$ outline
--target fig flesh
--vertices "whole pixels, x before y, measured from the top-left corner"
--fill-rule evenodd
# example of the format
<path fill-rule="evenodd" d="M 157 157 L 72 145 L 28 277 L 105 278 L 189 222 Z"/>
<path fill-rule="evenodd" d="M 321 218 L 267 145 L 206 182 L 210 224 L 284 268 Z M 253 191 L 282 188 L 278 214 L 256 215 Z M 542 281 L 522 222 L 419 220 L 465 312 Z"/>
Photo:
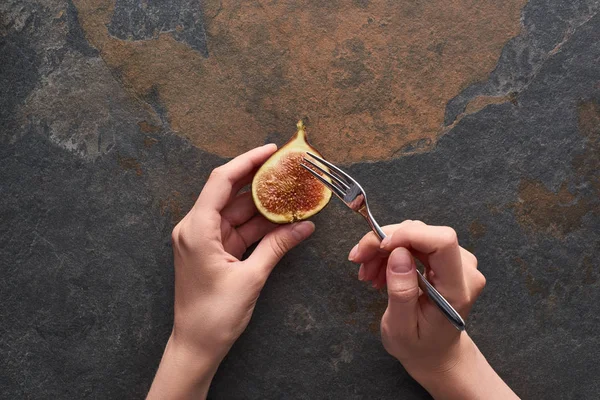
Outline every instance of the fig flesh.
<path fill-rule="evenodd" d="M 305 128 L 302 121 L 298 121 L 296 134 L 261 166 L 253 178 L 252 187 L 252 194 L 253 200 L 259 212 L 272 222 L 282 224 L 304 220 L 316 214 L 326 206 L 331 198 L 332 192 L 301 166 L 301 162 L 307 151 L 322 157 L 320 153 L 308 143 Z"/>

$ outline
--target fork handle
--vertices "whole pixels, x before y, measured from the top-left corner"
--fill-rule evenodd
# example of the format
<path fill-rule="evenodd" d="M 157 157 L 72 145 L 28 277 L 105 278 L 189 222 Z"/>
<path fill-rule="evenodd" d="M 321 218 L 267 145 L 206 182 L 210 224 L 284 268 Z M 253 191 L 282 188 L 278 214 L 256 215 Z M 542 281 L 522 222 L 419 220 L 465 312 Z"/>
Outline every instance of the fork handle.
<path fill-rule="evenodd" d="M 437 306 L 447 319 L 451 322 L 454 327 L 460 331 L 465 331 L 465 323 L 463 319 L 451 305 L 423 275 L 417 268 L 418 280 L 418 284 L 422 291 L 426 292 L 429 297 Z"/>
<path fill-rule="evenodd" d="M 435 303 L 438 308 L 457 330 L 461 331 L 465 331 L 465 323 L 463 319 L 460 315 L 444 297 L 439 293 L 435 287 L 428 282 L 421 272 L 417 269 L 419 288 L 428 295 L 429 299 Z M 382 241 L 386 236 L 375 220 L 370 216 L 367 220 L 373 230 L 379 238 Z"/>

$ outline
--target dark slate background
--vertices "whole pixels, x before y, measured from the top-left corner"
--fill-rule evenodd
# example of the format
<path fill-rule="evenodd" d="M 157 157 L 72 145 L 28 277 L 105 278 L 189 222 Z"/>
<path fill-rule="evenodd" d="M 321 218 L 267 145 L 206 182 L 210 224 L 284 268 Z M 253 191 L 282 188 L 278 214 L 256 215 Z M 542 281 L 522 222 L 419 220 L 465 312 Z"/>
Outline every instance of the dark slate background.
<path fill-rule="evenodd" d="M 126 94 L 84 36 L 71 2 L 7 1 L 0 4 L 0 305 L 0 398 L 142 398 L 148 389 L 171 327 L 173 283 L 170 231 L 189 208 L 211 169 L 227 161 L 200 150 L 165 127 L 149 131 L 137 122 L 149 117 L 148 110 Z M 446 125 L 455 124 L 431 152 L 385 161 L 346 166 L 371 192 L 374 211 L 384 225 L 407 218 L 456 227 L 462 244 L 476 254 L 489 283 L 469 319 L 469 332 L 500 374 L 522 398 L 567 399 L 597 398 L 600 394 L 599 372 L 600 284 L 600 19 L 598 1 L 531 0 L 523 9 L 523 32 L 508 43 L 488 81 L 470 86 L 447 105 Z M 259 301 L 254 318 L 217 373 L 209 397 L 233 399 L 282 398 L 391 398 L 420 399 L 429 397 L 381 347 L 377 323 L 386 305 L 385 294 L 368 288 L 356 280 L 356 267 L 344 260 L 350 248 L 366 230 L 365 223 L 334 201 L 315 218 L 317 234 L 289 255 L 274 272 Z M 114 36 L 138 40 L 154 36 L 156 23 L 169 32 L 182 23 L 175 37 L 208 56 L 201 14 L 191 12 L 193 1 L 180 1 L 171 9 L 152 1 L 153 12 L 144 16 L 135 10 L 136 2 L 119 0 L 109 29 Z M 512 101 L 487 107 L 461 118 L 468 102 L 479 95 L 510 96 Z M 51 3 L 67 9 L 62 30 L 50 24 L 55 15 Z"/>

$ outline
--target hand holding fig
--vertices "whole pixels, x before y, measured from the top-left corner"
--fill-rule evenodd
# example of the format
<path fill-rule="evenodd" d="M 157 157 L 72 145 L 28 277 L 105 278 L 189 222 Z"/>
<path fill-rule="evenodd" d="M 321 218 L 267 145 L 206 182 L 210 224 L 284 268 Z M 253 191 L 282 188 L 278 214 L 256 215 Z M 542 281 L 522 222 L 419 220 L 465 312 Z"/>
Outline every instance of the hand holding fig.
<path fill-rule="evenodd" d="M 238 194 L 241 188 L 250 182 L 259 166 L 276 151 L 276 145 L 266 145 L 243 154 L 213 171 L 193 208 L 174 229 L 172 235 L 175 265 L 174 327 L 148 398 L 155 398 L 179 398 L 175 393 L 194 394 L 194 398 L 206 396 L 209 384 L 219 364 L 237 338 L 245 329 L 250 319 L 260 292 L 276 263 L 292 248 L 313 233 L 315 227 L 310 221 L 282 226 L 277 226 L 258 214 L 249 192 Z M 240 260 L 249 245 L 261 240 L 253 253 L 244 261 Z"/>

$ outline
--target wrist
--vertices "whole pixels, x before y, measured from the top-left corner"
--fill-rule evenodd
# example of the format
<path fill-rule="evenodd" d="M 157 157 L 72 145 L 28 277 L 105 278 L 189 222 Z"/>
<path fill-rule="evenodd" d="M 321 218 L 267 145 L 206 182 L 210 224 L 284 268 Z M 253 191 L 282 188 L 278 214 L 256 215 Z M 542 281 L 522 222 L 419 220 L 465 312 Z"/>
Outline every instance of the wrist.
<path fill-rule="evenodd" d="M 168 341 L 155 378 L 149 393 L 148 399 L 158 398 L 163 399 L 179 399 L 206 398 L 211 381 L 218 368 L 222 358 L 214 354 L 202 352 L 190 348 L 176 340 L 172 334 Z"/>
<path fill-rule="evenodd" d="M 197 371 L 197 374 L 201 374 L 212 367 L 216 370 L 230 348 L 224 349 L 225 346 L 214 344 L 212 347 L 207 345 L 203 346 L 192 344 L 177 335 L 173 331 L 165 347 L 165 353 L 171 360 L 177 360 L 178 364 L 185 364 L 186 368 L 192 372 Z"/>
<path fill-rule="evenodd" d="M 451 349 L 443 360 L 438 361 L 435 368 L 429 368 L 425 371 L 413 374 L 411 374 L 432 396 L 436 397 L 434 393 L 441 391 L 447 391 L 449 386 L 456 387 L 462 379 L 469 377 L 468 373 L 470 368 L 477 368 L 476 364 L 480 362 L 478 355 L 479 351 L 472 339 L 466 333 L 462 333 L 455 346 Z"/>
<path fill-rule="evenodd" d="M 491 400 L 501 399 L 505 400 L 518 398 L 492 368 L 471 338 L 466 333 L 462 333 L 454 358 L 448 361 L 443 367 L 415 379 L 437 400 L 452 400 L 457 399 L 464 400 L 485 398 Z"/>

